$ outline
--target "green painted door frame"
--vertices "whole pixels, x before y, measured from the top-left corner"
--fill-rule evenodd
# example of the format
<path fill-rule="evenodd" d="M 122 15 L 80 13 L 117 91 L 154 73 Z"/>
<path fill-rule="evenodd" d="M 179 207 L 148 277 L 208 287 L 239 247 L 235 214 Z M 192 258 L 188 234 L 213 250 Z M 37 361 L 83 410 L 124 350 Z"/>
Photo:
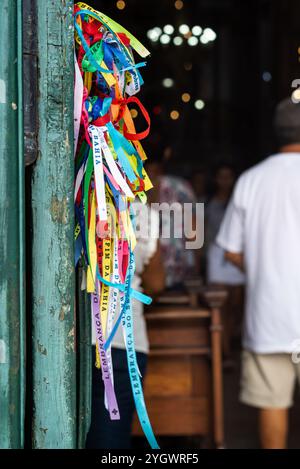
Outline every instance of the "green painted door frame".
<path fill-rule="evenodd" d="M 80 290 L 80 277 L 77 282 L 77 296 L 74 263 L 74 196 L 73 103 L 74 55 L 73 0 L 1 0 L 0 35 L 0 154 L 1 161 L 0 180 L 0 442 L 0 448 L 24 448 L 25 397 L 27 393 L 26 417 L 27 445 L 37 448 L 83 448 L 89 427 L 91 406 L 91 378 L 90 307 L 87 295 Z M 37 23 L 37 48 L 33 51 L 28 41 L 34 33 L 32 28 L 25 36 L 24 59 L 26 75 L 31 84 L 38 63 L 38 92 L 26 83 L 25 110 L 25 123 L 26 163 L 31 165 L 31 190 L 24 194 L 24 148 L 22 42 L 22 5 L 24 1 L 27 28 L 33 20 Z M 32 214 L 32 227 L 27 219 L 27 252 L 30 256 L 26 274 L 28 296 L 27 307 L 27 342 L 25 335 L 25 199 Z M 38 156 L 35 162 L 35 128 L 32 124 L 37 115 L 38 133 L 37 138 Z M 28 356 L 27 377 L 25 381 L 25 342 L 29 351 Z"/>
<path fill-rule="evenodd" d="M 25 336 L 24 321 L 25 299 L 25 274 L 24 207 L 25 202 L 24 191 L 23 129 L 22 86 L 22 0 L 1 0 L 0 30 L 0 157 L 1 161 L 0 180 L 0 262 L 1 269 L 0 278 L 0 448 L 22 448 L 24 440 L 24 426 L 25 366 L 24 348 Z"/>
<path fill-rule="evenodd" d="M 33 294 L 32 317 L 33 393 L 33 402 L 32 443 L 34 448 L 75 448 L 77 444 L 76 367 L 76 344 L 74 247 L 73 185 L 74 181 L 73 128 L 73 79 L 74 73 L 73 54 L 73 0 L 42 0 L 37 2 L 38 28 L 39 84 L 39 135 L 38 139 L 39 153 L 33 169 L 32 190 L 33 235 L 32 244 L 32 290 Z"/>

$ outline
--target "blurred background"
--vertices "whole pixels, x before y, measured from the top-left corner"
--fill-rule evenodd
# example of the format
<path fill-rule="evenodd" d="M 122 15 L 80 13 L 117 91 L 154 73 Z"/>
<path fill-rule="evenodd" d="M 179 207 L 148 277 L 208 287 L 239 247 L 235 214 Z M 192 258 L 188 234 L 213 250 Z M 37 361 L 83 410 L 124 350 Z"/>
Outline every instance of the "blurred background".
<path fill-rule="evenodd" d="M 145 82 L 139 97 L 151 115 L 151 133 L 144 146 L 150 161 L 163 161 L 165 174 L 179 176 L 192 184 L 197 200 L 205 202 L 206 241 L 200 257 L 198 271 L 204 284 L 214 283 L 207 274 L 207 252 L 216 235 L 236 178 L 239 173 L 276 151 L 272 128 L 273 113 L 277 102 L 293 93 L 292 82 L 299 77 L 300 47 L 300 3 L 296 0 L 275 1 L 271 0 L 124 0 L 106 2 L 90 0 L 88 4 L 112 17 L 136 36 L 152 52 L 145 68 L 140 69 Z M 222 317 L 224 329 L 222 351 L 222 371 L 224 386 L 225 443 L 228 448 L 258 448 L 256 411 L 238 403 L 240 340 L 243 311 L 243 286 L 229 287 L 224 280 L 222 287 L 229 293 L 229 299 L 223 308 Z M 158 386 L 166 376 L 156 371 L 165 365 L 164 374 L 173 361 L 162 357 L 154 363 L 154 357 L 150 361 L 149 376 L 146 381 L 146 393 L 152 419 L 155 423 L 155 403 L 161 393 L 175 402 L 177 398 L 194 398 L 188 385 L 167 384 L 162 389 Z M 185 435 L 159 440 L 164 447 L 197 447 L 206 443 L 193 436 L 191 419 Z M 193 364 L 188 379 L 198 376 L 201 384 L 200 396 L 210 395 L 209 388 L 202 390 L 212 377 L 200 358 L 194 371 Z M 164 327 L 170 333 L 176 321 L 153 326 L 151 313 L 148 317 L 149 336 L 153 346 Z M 297 407 L 293 409 L 291 418 L 290 445 L 299 448 L 299 413 Z M 143 118 L 135 108 L 131 110 L 138 130 L 144 128 Z M 191 321 L 191 329 L 185 338 L 186 346 L 191 343 L 194 325 Z M 184 366 L 194 363 L 192 357 L 186 357 Z M 184 382 L 184 372 L 178 370 L 178 380 Z M 144 439 L 135 438 L 136 446 L 144 445 Z M 203 412 L 198 420 L 207 418 Z M 162 435 L 169 431 L 162 427 Z M 208 410 L 208 421 L 213 414 Z M 187 309 L 182 314 L 190 314 Z"/>

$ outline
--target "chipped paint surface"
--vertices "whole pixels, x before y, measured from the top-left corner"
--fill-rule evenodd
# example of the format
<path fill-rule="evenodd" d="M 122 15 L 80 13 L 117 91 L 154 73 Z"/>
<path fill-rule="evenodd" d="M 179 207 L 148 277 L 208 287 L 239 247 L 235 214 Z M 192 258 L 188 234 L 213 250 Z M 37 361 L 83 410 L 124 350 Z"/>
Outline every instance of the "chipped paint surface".
<path fill-rule="evenodd" d="M 65 316 L 70 312 L 70 305 L 62 305 L 60 311 L 59 315 L 59 319 L 60 321 L 64 321 L 65 320 Z"/>
<path fill-rule="evenodd" d="M 6 362 L 6 345 L 4 340 L 2 339 L 0 339 L 0 364 L 5 364 Z"/>
<path fill-rule="evenodd" d="M 33 427 L 33 448 L 76 448 L 76 376 L 75 335 L 69 332 L 75 329 L 74 299 L 75 295 L 74 247 L 73 186 L 74 172 L 73 149 L 70 144 L 73 140 L 73 25 L 72 13 L 73 2 L 69 0 L 51 0 L 46 2 L 37 2 L 39 23 L 39 116 L 39 157 L 34 166 L 32 184 L 33 234 L 33 331 L 34 348 L 33 353 L 33 396 L 34 404 Z"/>
<path fill-rule="evenodd" d="M 67 200 L 64 196 L 62 200 L 59 200 L 57 196 L 55 194 L 51 199 L 50 212 L 52 220 L 55 222 L 63 224 L 67 224 L 68 220 L 69 209 L 69 205 Z"/>

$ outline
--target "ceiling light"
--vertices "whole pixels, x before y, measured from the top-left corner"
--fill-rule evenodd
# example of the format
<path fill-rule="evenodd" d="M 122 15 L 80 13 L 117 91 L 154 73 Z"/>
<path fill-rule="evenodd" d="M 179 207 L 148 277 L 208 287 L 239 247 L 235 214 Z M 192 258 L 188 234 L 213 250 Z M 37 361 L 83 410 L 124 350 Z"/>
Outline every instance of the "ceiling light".
<path fill-rule="evenodd" d="M 158 34 L 158 32 L 154 29 L 147 31 L 147 37 L 153 42 L 157 42 L 159 40 L 160 34 Z"/>
<path fill-rule="evenodd" d="M 167 88 L 171 88 L 174 84 L 174 80 L 170 78 L 165 78 L 162 82 L 163 86 Z"/>
<path fill-rule="evenodd" d="M 199 41 L 203 44 L 208 44 L 210 42 L 208 38 L 206 37 L 208 36 L 202 35 L 199 40 L 201 40 Z"/>
<path fill-rule="evenodd" d="M 160 42 L 165 45 L 169 43 L 171 39 L 169 35 L 165 34 L 163 34 L 160 38 Z"/>
<path fill-rule="evenodd" d="M 205 105 L 205 102 L 203 100 L 199 99 L 195 101 L 194 105 L 197 110 L 200 110 L 204 109 Z"/>
<path fill-rule="evenodd" d="M 183 35 L 187 34 L 190 30 L 188 25 L 184 24 L 183 24 L 179 26 L 179 32 Z"/>
<path fill-rule="evenodd" d="M 162 29 L 159 27 L 154 27 L 153 30 L 157 35 L 161 35 L 162 33 Z"/>
<path fill-rule="evenodd" d="M 217 34 L 210 28 L 205 28 L 203 32 L 203 36 L 205 36 L 208 40 L 208 42 L 212 42 L 216 40 L 217 36 Z"/>
<path fill-rule="evenodd" d="M 165 25 L 165 27 L 163 29 L 164 33 L 170 35 L 172 35 L 174 31 L 174 27 L 172 25 L 168 24 L 169 25 Z"/>
<path fill-rule="evenodd" d="M 183 41 L 182 37 L 178 36 L 176 36 L 173 40 L 174 45 L 179 46 L 183 43 Z"/>
<path fill-rule="evenodd" d="M 198 43 L 198 38 L 194 37 L 196 36 L 192 36 L 187 40 L 189 41 L 187 41 L 190 46 L 196 46 Z"/>
<path fill-rule="evenodd" d="M 176 47 L 177 46 L 181 46 L 181 45 L 183 42 L 183 40 L 181 36 L 178 36 L 174 37 L 173 41 Z"/>
<path fill-rule="evenodd" d="M 199 36 L 201 35 L 203 30 L 202 29 L 201 27 L 197 25 L 198 26 L 194 26 L 192 29 L 192 34 L 195 36 Z"/>

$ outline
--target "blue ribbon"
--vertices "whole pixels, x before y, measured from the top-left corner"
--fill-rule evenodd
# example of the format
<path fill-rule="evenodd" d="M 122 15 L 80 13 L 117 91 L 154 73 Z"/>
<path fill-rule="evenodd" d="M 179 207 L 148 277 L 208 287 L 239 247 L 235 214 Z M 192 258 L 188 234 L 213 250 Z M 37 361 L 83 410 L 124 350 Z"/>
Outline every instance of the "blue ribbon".
<path fill-rule="evenodd" d="M 136 408 L 139 420 L 144 433 L 152 449 L 159 449 L 159 446 L 153 432 L 145 404 L 142 386 L 138 366 L 134 342 L 133 318 L 132 311 L 132 307 L 130 299 L 131 283 L 135 268 L 133 251 L 130 251 L 130 256 L 125 285 L 126 285 L 126 292 L 121 301 L 123 304 L 122 311 L 124 308 L 124 314 L 122 326 L 125 330 L 126 338 L 126 350 L 129 373 L 132 390 Z"/>
<path fill-rule="evenodd" d="M 150 305 L 152 302 L 152 298 L 147 295 L 146 295 L 139 291 L 131 288 L 130 291 L 130 296 L 135 299 L 143 303 L 143 304 Z M 101 276 L 97 266 L 97 274 L 96 272 L 97 277 L 101 282 L 110 287 L 118 289 L 120 292 L 124 293 L 125 291 L 125 284 L 117 284 L 106 280 Z"/>

